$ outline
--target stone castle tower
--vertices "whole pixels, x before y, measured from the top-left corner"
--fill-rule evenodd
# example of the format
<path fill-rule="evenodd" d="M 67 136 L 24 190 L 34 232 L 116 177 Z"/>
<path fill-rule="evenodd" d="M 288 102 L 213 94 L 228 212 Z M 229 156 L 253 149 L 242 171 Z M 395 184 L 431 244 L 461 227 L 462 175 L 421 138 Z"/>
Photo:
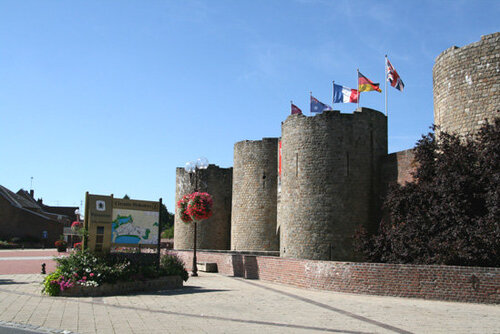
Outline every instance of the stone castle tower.
<path fill-rule="evenodd" d="M 277 218 L 277 172 L 278 150 L 278 138 L 265 138 L 257 141 L 248 140 L 237 142 L 234 146 L 233 189 L 233 196 L 231 220 L 231 250 L 268 251 L 279 251 L 279 237 L 276 230 Z"/>
<path fill-rule="evenodd" d="M 229 249 L 230 240 L 231 206 L 232 168 L 221 168 L 215 165 L 211 165 L 206 169 L 197 171 L 199 177 L 198 190 L 202 192 L 208 192 L 214 197 L 214 213 L 212 217 L 202 222 L 197 224 L 197 248 L 201 249 L 224 250 Z M 177 208 L 175 212 L 174 229 L 174 244 L 176 249 L 192 249 L 194 228 L 192 223 L 187 224 L 181 221 Z M 176 203 L 185 195 L 195 191 L 195 186 L 194 175 L 188 173 L 182 168 L 176 168 Z"/>
<path fill-rule="evenodd" d="M 215 199 L 215 216 L 201 224 L 198 235 L 198 247 L 202 249 L 223 249 L 257 251 L 280 251 L 280 255 L 284 257 L 325 260 L 356 260 L 352 247 L 352 235 L 357 226 L 362 225 L 370 232 L 378 226 L 382 194 L 389 183 L 396 182 L 401 184 L 412 179 L 411 172 L 415 169 L 413 149 L 387 154 L 387 118 L 380 112 L 363 107 L 351 114 L 342 114 L 338 111 L 330 111 L 311 117 L 291 115 L 282 124 L 281 151 L 281 192 L 277 187 L 278 161 L 278 138 L 267 138 L 257 141 L 241 141 L 234 145 L 234 169 L 223 169 L 212 165 L 200 175 L 205 185 Z M 465 135 L 478 130 L 485 119 L 492 120 L 500 115 L 500 32 L 482 37 L 480 41 L 460 48 L 451 47 L 437 57 L 433 70 L 434 106 L 434 123 L 446 131 Z M 192 249 L 192 226 L 183 224 L 176 213 L 174 245 L 176 249 Z M 177 171 L 176 200 L 194 190 L 188 174 L 178 167 Z"/>
<path fill-rule="evenodd" d="M 379 203 L 379 173 L 381 158 L 387 154 L 387 118 L 380 112 L 366 108 L 362 108 L 351 114 L 342 114 L 338 111 L 327 112 L 311 117 L 300 115 L 290 115 L 282 125 L 282 160 L 281 193 L 278 214 L 278 222 L 281 232 L 280 256 L 287 257 L 326 260 L 342 260 L 353 259 L 352 236 L 356 227 L 362 225 L 371 230 L 377 223 Z"/>
<path fill-rule="evenodd" d="M 500 31 L 493 34 L 482 36 L 481 40 L 460 48 L 455 46 L 446 50 L 437 57 L 433 69 L 434 111 L 434 123 L 444 131 L 462 134 L 472 133 L 480 128 L 485 119 L 491 120 L 496 117 L 500 117 Z"/>

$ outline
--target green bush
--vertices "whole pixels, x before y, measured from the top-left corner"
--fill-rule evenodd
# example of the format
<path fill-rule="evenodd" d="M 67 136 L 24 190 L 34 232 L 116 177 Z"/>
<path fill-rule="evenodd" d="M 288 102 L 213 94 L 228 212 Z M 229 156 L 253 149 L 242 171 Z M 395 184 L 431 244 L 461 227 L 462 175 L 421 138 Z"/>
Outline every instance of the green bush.
<path fill-rule="evenodd" d="M 51 296 L 55 296 L 60 294 L 61 289 L 59 283 L 58 283 L 62 275 L 61 275 L 60 271 L 56 269 L 56 271 L 46 276 L 46 277 L 43 283 L 43 287 L 42 292 L 47 294 Z"/>
<path fill-rule="evenodd" d="M 164 256 L 161 261 L 161 265 L 159 271 L 155 265 L 150 263 L 133 263 L 119 254 L 101 255 L 94 254 L 88 250 L 82 250 L 70 254 L 69 256 L 55 259 L 57 263 L 56 271 L 46 276 L 43 285 L 43 292 L 52 296 L 58 295 L 62 291 L 76 285 L 87 286 L 98 286 L 104 283 L 115 283 L 121 281 L 134 281 L 157 278 L 163 276 L 180 275 L 185 282 L 188 278 L 188 274 L 184 267 L 183 263 L 176 257 L 172 255 Z"/>
<path fill-rule="evenodd" d="M 160 266 L 162 271 L 164 272 L 166 276 L 177 275 L 181 276 L 184 281 L 187 281 L 189 276 L 186 270 L 183 262 L 176 256 L 172 254 L 167 254 L 161 258 L 161 262 Z"/>
<path fill-rule="evenodd" d="M 13 237 L 13 239 L 12 237 L 10 241 L 13 243 L 18 244 L 23 240 L 19 237 Z"/>
<path fill-rule="evenodd" d="M 0 249 L 11 249 L 20 247 L 19 245 L 14 243 L 0 240 Z"/>
<path fill-rule="evenodd" d="M 161 238 L 172 239 L 174 236 L 174 226 L 171 226 L 164 230 L 161 234 Z"/>
<path fill-rule="evenodd" d="M 401 185 L 393 185 L 387 195 L 384 206 L 386 217 L 381 223 L 377 234 L 370 236 L 361 228 L 356 236 L 356 244 L 369 261 L 376 262 L 500 267 L 500 116 L 491 123 L 484 124 L 477 134 L 463 138 L 457 135 L 440 132 L 437 138 L 433 132 L 423 136 L 415 148 L 416 170 L 413 174 L 414 181 Z"/>
<path fill-rule="evenodd" d="M 133 273 L 129 262 L 125 260 L 119 260 L 113 259 L 113 262 L 107 257 L 100 255 L 96 255 L 88 250 L 84 250 L 73 253 L 66 257 L 56 259 L 59 269 L 64 276 L 73 276 L 79 278 L 86 277 L 87 281 L 91 277 L 93 281 L 97 282 L 98 284 L 107 283 L 114 283 L 118 281 L 122 281 L 129 280 L 129 276 Z"/>

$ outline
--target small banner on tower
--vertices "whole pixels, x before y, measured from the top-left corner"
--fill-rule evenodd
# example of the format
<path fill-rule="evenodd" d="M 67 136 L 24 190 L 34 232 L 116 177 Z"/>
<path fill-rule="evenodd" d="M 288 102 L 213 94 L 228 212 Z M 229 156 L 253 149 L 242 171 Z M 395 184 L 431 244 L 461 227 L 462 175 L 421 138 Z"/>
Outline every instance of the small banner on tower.
<path fill-rule="evenodd" d="M 315 112 L 316 113 L 320 113 L 324 111 L 333 110 L 333 108 L 332 107 L 321 102 L 315 98 L 311 95 L 310 98 L 310 111 L 311 113 Z"/>
<path fill-rule="evenodd" d="M 334 84 L 333 93 L 333 103 L 357 103 L 359 94 L 357 90 L 346 87 L 340 85 Z"/>
<path fill-rule="evenodd" d="M 291 113 L 292 115 L 297 114 L 302 114 L 302 110 L 292 103 L 291 106 Z"/>
<path fill-rule="evenodd" d="M 389 81 L 390 85 L 398 90 L 402 92 L 404 89 L 404 84 L 401 78 L 388 59 L 386 57 L 386 65 L 387 81 Z"/>
<path fill-rule="evenodd" d="M 382 92 L 382 91 L 379 87 L 379 83 L 374 83 L 358 71 L 358 88 L 359 92 L 375 91 Z"/>

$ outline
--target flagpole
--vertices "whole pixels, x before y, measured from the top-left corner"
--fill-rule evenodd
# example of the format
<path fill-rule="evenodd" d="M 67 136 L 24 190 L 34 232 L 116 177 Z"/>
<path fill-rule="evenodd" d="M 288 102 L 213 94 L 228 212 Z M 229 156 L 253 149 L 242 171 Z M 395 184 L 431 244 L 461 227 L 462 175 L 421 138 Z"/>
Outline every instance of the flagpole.
<path fill-rule="evenodd" d="M 332 82 L 332 109 L 334 109 L 334 79 Z"/>
<path fill-rule="evenodd" d="M 310 107 L 311 105 L 312 95 L 312 91 L 310 91 Z M 310 114 L 312 114 L 311 110 L 311 106 L 310 109 Z"/>
<path fill-rule="evenodd" d="M 385 62 L 384 66 L 385 70 L 385 74 L 384 78 L 385 84 L 385 114 L 386 118 L 388 116 L 387 105 L 387 95 L 388 97 L 387 88 L 387 55 L 385 55 Z"/>
<path fill-rule="evenodd" d="M 359 67 L 357 70 L 358 77 L 357 75 L 358 86 L 357 84 L 358 92 L 357 110 L 358 108 L 359 110 L 359 104 L 361 93 L 359 85 Z"/>

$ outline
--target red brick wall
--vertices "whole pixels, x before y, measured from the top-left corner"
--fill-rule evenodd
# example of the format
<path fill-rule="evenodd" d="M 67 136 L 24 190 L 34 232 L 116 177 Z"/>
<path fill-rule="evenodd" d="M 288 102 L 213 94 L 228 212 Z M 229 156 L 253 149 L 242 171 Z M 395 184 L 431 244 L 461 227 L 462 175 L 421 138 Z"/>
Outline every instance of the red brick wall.
<path fill-rule="evenodd" d="M 42 231 L 48 231 L 48 238 L 45 246 L 50 247 L 55 247 L 54 242 L 59 239 L 60 235 L 63 234 L 63 224 L 55 221 L 45 219 L 27 210 L 11 206 L 3 197 L 0 197 L 0 239 L 9 240 L 14 237 L 32 237 L 40 239 L 42 242 Z"/>
<path fill-rule="evenodd" d="M 197 262 L 208 262 L 217 263 L 219 273 L 224 275 L 257 279 L 303 287 L 341 292 L 406 297 L 467 302 L 494 303 L 500 303 L 500 268 L 465 267 L 430 265 L 412 265 L 321 261 L 295 259 L 264 256 L 257 256 L 228 253 L 199 251 L 197 255 Z M 187 269 L 191 270 L 192 258 L 192 251 L 184 251 L 174 250 L 168 252 L 177 254 L 186 264 Z"/>

